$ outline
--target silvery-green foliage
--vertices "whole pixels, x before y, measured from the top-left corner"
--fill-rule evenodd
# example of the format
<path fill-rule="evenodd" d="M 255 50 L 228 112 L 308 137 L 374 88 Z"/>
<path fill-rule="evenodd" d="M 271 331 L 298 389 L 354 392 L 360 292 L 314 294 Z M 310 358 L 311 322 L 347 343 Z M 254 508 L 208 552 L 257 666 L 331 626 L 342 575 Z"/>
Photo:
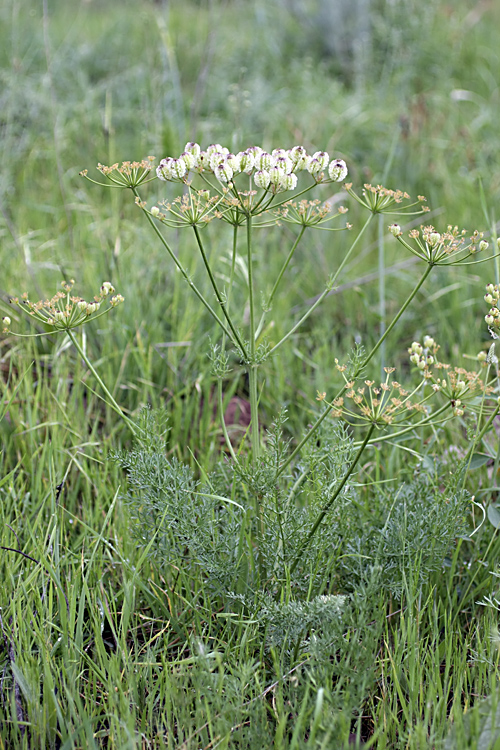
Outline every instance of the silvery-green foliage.
<path fill-rule="evenodd" d="M 264 532 L 258 554 L 262 555 L 262 565 L 269 579 L 282 582 L 287 579 L 287 572 L 310 532 L 319 514 L 328 503 L 339 483 L 352 457 L 352 441 L 345 427 L 341 424 L 330 422 L 322 427 L 314 444 L 308 442 L 294 472 L 279 481 L 275 481 L 276 471 L 286 457 L 288 445 L 283 436 L 283 429 L 287 414 L 283 411 L 278 416 L 268 434 L 267 445 L 257 466 L 237 471 L 239 481 L 260 498 Z M 353 489 L 346 485 L 326 515 L 317 535 L 309 546 L 305 547 L 290 583 L 295 594 L 302 594 L 326 581 L 340 545 L 339 518 L 350 506 Z"/>
<path fill-rule="evenodd" d="M 460 480 L 462 473 L 460 468 L 446 480 L 442 465 L 434 471 L 418 473 L 411 481 L 399 487 L 392 497 L 380 496 L 368 517 L 358 518 L 358 529 L 346 543 L 347 554 L 344 558 L 342 564 L 347 576 L 355 580 L 362 574 L 367 564 L 378 564 L 381 569 L 381 583 L 395 598 L 400 598 L 410 580 L 417 590 L 428 580 L 430 574 L 442 566 L 446 555 L 457 536 L 465 533 L 467 512 L 470 507 L 470 494 L 462 488 Z"/>
<path fill-rule="evenodd" d="M 319 595 L 308 601 L 290 601 L 285 603 L 277 602 L 267 595 L 262 597 L 261 606 L 257 616 L 267 627 L 267 641 L 269 646 L 288 644 L 294 646 L 302 640 L 308 639 L 303 645 L 307 648 L 311 639 L 316 642 L 325 641 L 332 645 L 335 641 L 338 634 L 338 624 L 341 620 L 346 604 L 346 597 L 341 595 Z"/>
<path fill-rule="evenodd" d="M 125 498 L 129 506 L 133 529 L 138 543 L 142 546 L 150 545 L 149 554 L 166 562 L 171 562 L 180 555 L 184 554 L 183 550 L 190 545 L 193 532 L 204 509 L 194 502 L 194 493 L 198 485 L 189 467 L 180 463 L 175 457 L 168 460 L 160 445 L 158 450 L 148 449 L 144 446 L 118 454 L 114 457 L 126 471 L 128 478 L 128 489 Z"/>
<path fill-rule="evenodd" d="M 286 412 L 279 413 L 268 435 L 266 448 L 255 466 L 247 468 L 225 457 L 203 483 L 196 479 L 192 470 L 174 457 L 167 458 L 166 442 L 167 430 L 154 413 L 144 409 L 140 419 L 140 436 L 132 450 L 116 453 L 115 458 L 128 474 L 128 486 L 125 500 L 129 507 L 133 534 L 139 545 L 148 549 L 148 555 L 158 563 L 167 565 L 182 560 L 183 566 L 195 566 L 203 571 L 207 585 L 222 593 L 232 592 L 249 597 L 263 586 L 272 597 L 287 579 L 292 593 L 301 599 L 325 585 L 341 543 L 339 518 L 348 511 L 352 489 L 346 486 L 326 516 L 317 534 L 301 555 L 291 581 L 288 577 L 290 567 L 319 514 L 333 493 L 349 462 L 353 450 L 346 429 L 332 424 L 321 429 L 314 447 L 309 445 L 301 460 L 291 474 L 276 479 L 276 472 L 287 456 L 288 445 L 283 435 Z M 258 548 L 255 544 L 258 520 L 254 511 L 256 497 L 260 507 L 262 529 Z"/>

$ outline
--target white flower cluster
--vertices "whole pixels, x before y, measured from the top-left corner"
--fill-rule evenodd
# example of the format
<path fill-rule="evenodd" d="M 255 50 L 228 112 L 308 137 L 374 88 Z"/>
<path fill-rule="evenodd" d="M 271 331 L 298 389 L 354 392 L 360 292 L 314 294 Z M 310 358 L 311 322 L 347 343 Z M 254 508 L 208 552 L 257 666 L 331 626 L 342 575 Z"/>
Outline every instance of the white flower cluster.
<path fill-rule="evenodd" d="M 297 186 L 297 171 L 307 171 L 318 182 L 325 181 L 325 170 L 328 170 L 329 181 L 339 182 L 344 180 L 348 172 L 346 164 L 342 159 L 331 160 L 327 152 L 321 151 L 308 155 L 304 147 L 296 146 L 291 149 L 274 149 L 270 154 L 257 146 L 253 146 L 244 151 L 234 154 L 219 144 L 210 145 L 203 151 L 197 143 L 189 142 L 178 158 L 169 157 L 162 159 L 156 171 L 158 178 L 165 181 L 186 181 L 189 172 L 213 174 L 220 183 L 229 185 L 235 176 L 242 173 L 252 176 L 256 187 L 276 193 L 292 190 Z"/>
<path fill-rule="evenodd" d="M 93 302 L 88 302 L 82 298 L 70 294 L 74 284 L 73 279 L 68 282 L 64 281 L 60 284 L 64 291 L 57 291 L 52 299 L 41 300 L 35 303 L 29 300 L 27 293 L 23 294 L 21 300 L 12 297 L 11 302 L 17 304 L 29 315 L 40 323 L 51 325 L 57 330 L 68 330 L 76 327 L 91 319 L 99 317 L 124 302 L 124 296 L 115 293 L 115 289 L 111 283 L 106 281 L 101 285 L 99 295 L 94 296 Z M 10 318 L 6 317 L 2 320 L 6 329 L 10 326 Z M 109 305 L 105 310 L 99 311 L 106 297 Z"/>

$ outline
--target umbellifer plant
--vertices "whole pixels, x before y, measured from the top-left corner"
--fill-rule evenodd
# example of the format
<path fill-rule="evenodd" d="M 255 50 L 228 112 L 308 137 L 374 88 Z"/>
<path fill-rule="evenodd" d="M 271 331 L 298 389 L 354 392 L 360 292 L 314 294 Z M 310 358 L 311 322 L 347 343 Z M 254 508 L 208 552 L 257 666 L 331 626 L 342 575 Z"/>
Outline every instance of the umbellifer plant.
<path fill-rule="evenodd" d="M 218 466 L 201 481 L 188 466 L 166 455 L 167 432 L 152 412 L 143 409 L 137 424 L 126 417 L 94 370 L 103 391 L 136 435 L 135 448 L 115 455 L 129 477 L 127 500 L 135 535 L 150 557 L 165 567 L 202 570 L 205 581 L 230 606 L 265 622 L 270 643 L 288 641 L 297 647 L 305 639 L 326 637 L 345 606 L 343 571 L 353 582 L 364 568 L 379 577 L 396 597 L 400 595 L 409 564 L 421 583 L 440 564 L 452 540 L 461 532 L 471 499 L 464 488 L 465 474 L 472 454 L 500 410 L 491 381 L 498 376 L 494 354 L 481 354 L 475 372 L 441 362 L 438 343 L 430 336 L 410 344 L 408 352 L 415 376 L 410 388 L 393 379 L 394 368 L 385 368 L 385 379 L 377 383 L 367 375 L 373 359 L 436 266 L 481 263 L 489 245 L 477 231 L 470 236 L 450 225 L 442 233 L 427 225 L 405 237 L 399 223 L 387 227 L 404 248 L 422 260 L 422 274 L 370 352 L 358 346 L 345 364 L 334 359 L 340 385 L 336 390 L 329 384 L 316 396 L 319 408 L 314 422 L 293 441 L 285 437 L 286 412 L 282 409 L 265 435 L 260 427 L 259 406 L 262 367 L 282 349 L 333 289 L 375 216 L 425 213 L 425 197 L 412 203 L 404 192 L 366 184 L 358 194 L 346 180 L 347 165 L 323 151 L 310 154 L 301 146 L 269 152 L 254 146 L 236 154 L 216 143 L 203 151 L 197 143 L 187 143 L 182 155 L 162 159 L 155 171 L 153 159 L 98 167 L 109 187 L 129 189 L 173 265 L 220 329 L 220 339 L 211 345 L 210 355 L 217 380 L 218 415 L 225 444 Z M 362 524 L 357 522 L 360 492 L 354 481 L 362 455 L 375 442 L 378 446 L 463 416 L 466 407 L 478 411 L 475 433 L 458 471 L 447 477 L 417 475 L 413 482 L 396 492 L 393 506 L 384 510 L 368 536 Z M 367 212 L 367 218 L 316 300 L 278 341 L 266 335 L 266 321 L 277 295 L 284 294 L 284 279 L 304 235 L 312 231 L 334 232 L 353 229 L 349 224 L 331 226 L 342 221 L 347 209 L 310 196 L 323 187 L 339 185 Z M 30 315 L 66 333 L 92 369 L 73 329 L 98 313 L 66 287 L 63 305 L 55 297 L 48 307 L 25 299 L 19 302 Z M 251 417 L 249 432 L 237 445 L 230 439 L 224 416 L 223 391 L 233 357 L 246 367 Z M 265 226 L 280 232 L 283 224 L 294 226 L 294 235 L 259 310 L 254 265 L 259 251 L 255 236 Z M 213 291 L 213 301 L 205 295 L 167 239 L 169 228 L 190 230 Z M 232 237 L 232 258 L 227 286 L 222 289 L 206 241 L 205 227 L 213 221 L 225 224 Z M 155 179 L 178 186 L 180 194 L 149 207 L 138 189 Z M 246 300 L 234 300 L 235 272 L 239 261 L 246 269 Z M 114 291 L 106 281 L 94 306 Z M 490 310 L 486 320 L 492 327 L 500 316 Z M 494 288 L 487 291 L 487 301 L 498 299 Z M 114 296 L 111 306 L 122 300 Z"/>

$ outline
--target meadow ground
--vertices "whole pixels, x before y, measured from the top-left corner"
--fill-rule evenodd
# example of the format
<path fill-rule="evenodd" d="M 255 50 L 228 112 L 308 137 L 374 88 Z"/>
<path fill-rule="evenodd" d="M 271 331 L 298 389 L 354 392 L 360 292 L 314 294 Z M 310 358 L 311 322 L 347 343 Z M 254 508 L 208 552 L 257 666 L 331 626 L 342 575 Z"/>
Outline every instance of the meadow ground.
<path fill-rule="evenodd" d="M 272 358 L 262 362 L 257 389 L 241 357 L 234 355 L 219 379 L 207 352 L 221 337 L 213 318 L 173 266 L 177 257 L 209 305 L 218 305 L 191 230 L 164 227 L 174 257 L 170 257 L 127 190 L 107 190 L 82 179 L 80 171 L 100 179 L 94 165 L 179 154 L 187 141 L 223 144 L 235 152 L 255 144 L 269 150 L 300 145 L 345 160 L 356 193 L 367 183 L 427 196 L 426 224 L 484 232 L 490 255 L 496 246 L 499 197 L 499 7 L 494 2 L 389 0 L 345 4 L 306 0 L 186 0 L 182 2 L 5 0 L 0 9 L 0 203 L 1 315 L 12 319 L 0 339 L 0 515 L 0 748 L 348 748 L 500 748 L 498 597 L 499 462 L 498 423 L 489 418 L 479 395 L 451 420 L 369 443 L 350 475 L 344 470 L 367 433 L 356 423 L 343 432 L 320 433 L 307 454 L 296 456 L 278 482 L 268 467 L 286 460 L 320 412 L 322 395 L 343 384 L 334 360 L 358 362 L 377 344 L 426 267 L 386 230 L 396 220 L 405 233 L 425 221 L 419 216 L 375 214 L 330 293 Z M 427 335 L 440 342 L 439 359 L 468 370 L 480 368 L 476 354 L 490 350 L 484 286 L 500 282 L 498 258 L 482 264 L 437 266 L 359 377 L 379 380 L 384 366 L 396 367 L 400 383 L 416 382 L 406 349 Z M 289 265 L 261 335 L 273 346 L 304 315 L 343 261 L 367 214 L 341 185 L 319 187 L 318 198 L 347 206 L 351 232 L 306 232 Z M 107 396 L 74 345 L 50 326 L 33 325 L 9 299 L 28 291 L 31 300 L 49 298 L 68 279 L 76 279 L 75 292 L 90 299 L 108 279 L 126 300 L 110 314 L 74 331 L 79 345 L 108 389 Z M 251 326 L 247 294 L 250 275 L 242 238 L 233 248 L 231 228 L 214 222 L 203 230 L 209 263 L 243 330 Z M 297 227 L 285 223 L 254 232 L 252 259 L 257 312 L 297 235 Z M 217 405 L 222 391 L 242 464 L 232 475 Z M 155 180 L 139 189 L 149 208 L 184 188 Z M 134 443 L 128 419 L 137 424 L 160 410 L 147 447 Z M 324 507 L 326 490 L 334 500 L 306 554 L 294 557 Z M 257 402 L 263 432 L 252 446 L 246 411 Z M 496 362 L 490 361 L 491 398 L 496 399 Z M 273 536 L 285 517 L 290 536 Z M 272 428 L 284 406 L 287 420 Z"/>

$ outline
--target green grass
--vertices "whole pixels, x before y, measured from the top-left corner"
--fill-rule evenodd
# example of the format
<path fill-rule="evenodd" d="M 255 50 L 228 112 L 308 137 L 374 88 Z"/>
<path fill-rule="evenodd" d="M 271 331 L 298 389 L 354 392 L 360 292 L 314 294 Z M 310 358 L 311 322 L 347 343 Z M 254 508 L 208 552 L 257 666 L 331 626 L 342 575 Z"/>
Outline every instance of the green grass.
<path fill-rule="evenodd" d="M 106 278 L 125 296 L 125 305 L 85 329 L 87 350 L 106 384 L 127 414 L 137 415 L 142 405 L 165 408 L 169 418 L 168 451 L 202 475 L 215 465 L 222 440 L 213 405 L 215 382 L 206 353 L 216 328 L 168 261 L 128 194 L 89 185 L 77 173 L 98 163 L 177 153 L 188 139 L 250 146 L 325 148 L 347 160 L 354 186 L 380 182 L 428 197 L 433 223 L 493 231 L 500 194 L 498 175 L 498 7 L 440 2 L 425 11 L 415 2 L 373 2 L 371 43 L 356 70 L 328 55 L 312 3 L 305 3 L 307 23 L 281 2 L 80 2 L 7 0 L 0 10 L 0 239 L 2 314 L 12 316 L 14 331 L 33 332 L 7 300 L 28 289 L 32 298 L 51 296 L 62 278 L 77 278 L 77 291 L 88 296 Z M 350 609 L 330 651 L 270 645 L 261 623 L 214 592 L 199 570 L 150 559 L 133 534 L 126 502 L 127 477 L 109 454 L 132 443 L 130 434 L 106 403 L 76 352 L 59 337 L 17 338 L 6 334 L 0 342 L 0 379 L 6 412 L 0 422 L 0 748 L 223 748 L 330 749 L 348 747 L 349 737 L 376 749 L 495 748 L 499 740 L 499 678 L 498 611 L 478 603 L 497 594 L 498 531 L 489 520 L 472 536 L 483 515 L 475 505 L 466 519 L 468 535 L 455 541 L 444 564 L 418 587 L 418 559 L 399 601 L 370 577 L 344 565 L 324 582 L 325 592 L 351 595 Z M 340 286 L 264 370 L 266 386 L 260 403 L 266 429 L 282 404 L 288 406 L 288 435 L 295 441 L 317 413 L 316 395 L 338 382 L 333 358 L 346 359 L 357 336 L 368 350 L 379 337 L 378 228 L 374 221 L 363 248 L 345 269 Z M 465 270 L 438 269 L 385 345 L 385 362 L 405 368 L 407 346 L 428 332 L 439 340 L 444 354 L 459 364 L 488 344 L 484 323 L 484 284 L 496 279 L 497 266 L 492 262 Z M 276 340 L 306 308 L 349 247 L 350 235 L 319 233 L 305 238 L 270 317 Z M 351 521 L 366 530 L 379 525 L 401 482 L 411 477 L 418 460 L 394 445 L 368 451 L 356 480 L 365 484 L 359 516 Z M 388 322 L 420 273 L 392 238 L 385 240 L 385 308 Z M 291 231 L 261 230 L 255 283 L 263 290 L 277 272 L 293 239 Z M 467 421 L 409 443 L 418 454 L 450 456 L 468 446 Z M 470 473 L 467 488 L 485 508 L 498 500 L 498 459 Z M 200 261 L 188 233 L 171 233 L 171 242 L 207 296 Z M 219 280 L 228 277 L 231 239 L 212 225 L 207 228 Z M 249 396 L 245 373 L 235 359 L 225 395 Z M 156 181 L 143 193 L 150 205 L 164 194 Z M 345 196 L 349 220 L 358 227 L 364 218 Z M 494 431 L 481 448 L 498 457 L 498 438 Z"/>

